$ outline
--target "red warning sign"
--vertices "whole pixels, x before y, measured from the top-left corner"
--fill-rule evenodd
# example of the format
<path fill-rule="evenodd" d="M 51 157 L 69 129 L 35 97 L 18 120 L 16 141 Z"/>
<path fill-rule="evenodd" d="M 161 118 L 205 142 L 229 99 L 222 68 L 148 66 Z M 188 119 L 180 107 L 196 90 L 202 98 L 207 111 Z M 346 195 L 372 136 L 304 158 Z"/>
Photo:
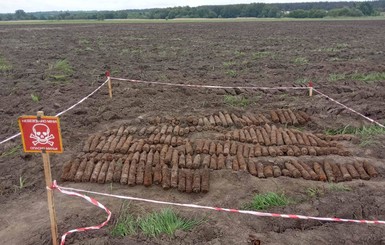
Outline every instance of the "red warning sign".
<path fill-rule="evenodd" d="M 18 121 L 22 137 L 23 147 L 25 152 L 41 152 L 44 150 L 47 152 L 58 153 L 63 153 L 61 134 L 60 130 L 59 117 L 45 116 L 40 117 L 34 116 L 23 116 L 19 117 Z"/>

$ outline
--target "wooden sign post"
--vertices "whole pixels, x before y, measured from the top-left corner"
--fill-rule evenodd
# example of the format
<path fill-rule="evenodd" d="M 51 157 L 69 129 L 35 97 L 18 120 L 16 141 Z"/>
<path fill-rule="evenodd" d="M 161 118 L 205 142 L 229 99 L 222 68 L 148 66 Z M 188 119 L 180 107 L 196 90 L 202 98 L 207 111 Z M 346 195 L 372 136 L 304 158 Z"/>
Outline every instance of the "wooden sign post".
<path fill-rule="evenodd" d="M 313 83 L 310 81 L 308 85 L 309 89 L 309 96 L 312 97 L 313 93 Z"/>
<path fill-rule="evenodd" d="M 108 72 L 107 70 L 105 74 L 108 80 L 109 97 L 112 98 L 112 84 L 110 74 L 109 70 Z"/>
<path fill-rule="evenodd" d="M 41 152 L 44 166 L 45 183 L 47 187 L 52 186 L 52 179 L 50 162 L 49 153 L 61 153 L 63 152 L 59 121 L 58 117 L 54 117 L 44 116 L 44 111 L 39 111 L 36 116 L 25 116 L 19 117 L 18 121 L 22 136 L 23 148 L 25 152 Z M 56 215 L 54 204 L 54 198 L 52 189 L 47 188 L 48 207 L 49 211 L 51 228 L 52 242 L 53 245 L 58 245 L 58 233 Z"/>

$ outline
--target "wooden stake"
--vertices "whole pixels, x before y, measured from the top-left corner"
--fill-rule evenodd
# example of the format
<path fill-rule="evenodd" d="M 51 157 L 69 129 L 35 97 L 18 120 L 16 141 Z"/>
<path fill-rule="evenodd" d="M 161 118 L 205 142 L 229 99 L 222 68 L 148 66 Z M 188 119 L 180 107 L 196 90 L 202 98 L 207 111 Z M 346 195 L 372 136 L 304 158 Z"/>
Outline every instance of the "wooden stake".
<path fill-rule="evenodd" d="M 109 97 L 112 98 L 112 86 L 111 79 L 112 78 L 108 77 L 108 85 L 109 93 Z"/>
<path fill-rule="evenodd" d="M 311 81 L 310 80 L 308 87 L 309 85 L 309 96 L 311 97 L 313 93 L 313 85 Z"/>
<path fill-rule="evenodd" d="M 57 241 L 58 235 L 57 225 L 56 214 L 54 204 L 54 199 L 53 192 L 51 189 L 47 189 L 48 206 L 50 218 L 51 228 L 52 244 L 54 245 L 58 245 L 58 239 Z M 44 167 L 44 171 L 46 186 L 48 187 L 52 186 L 52 179 L 50 161 L 49 154 L 45 152 L 45 150 L 42 151 L 42 156 Z M 44 116 L 44 112 L 42 111 L 38 111 L 37 114 L 38 117 Z"/>

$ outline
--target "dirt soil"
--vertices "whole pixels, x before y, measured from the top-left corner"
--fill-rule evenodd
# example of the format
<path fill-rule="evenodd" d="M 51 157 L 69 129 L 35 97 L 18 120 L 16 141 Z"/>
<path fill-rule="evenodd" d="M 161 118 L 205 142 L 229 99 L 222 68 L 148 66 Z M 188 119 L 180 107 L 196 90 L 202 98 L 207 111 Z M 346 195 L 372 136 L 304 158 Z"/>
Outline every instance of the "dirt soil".
<path fill-rule="evenodd" d="M 0 70 L 0 124 L 0 140 L 18 132 L 17 118 L 21 115 L 34 115 L 39 109 L 52 116 L 70 106 L 89 93 L 105 80 L 104 73 L 107 69 L 116 77 L 175 83 L 238 86 L 304 86 L 311 79 L 319 90 L 374 119 L 385 122 L 385 81 L 364 82 L 351 79 L 351 75 L 384 72 L 385 68 L 383 45 L 385 41 L 384 21 L 324 21 L 138 24 L 110 24 L 106 21 L 101 24 L 56 25 L 0 25 L 0 56 L 12 66 L 12 70 Z M 271 91 L 192 89 L 113 82 L 113 98 L 109 99 L 106 85 L 87 101 L 60 117 L 65 153 L 51 156 L 53 179 L 59 179 L 63 164 L 81 150 L 83 142 L 89 134 L 106 130 L 127 121 L 141 123 L 142 118 L 161 116 L 207 115 L 220 111 L 262 113 L 274 108 L 302 109 L 312 116 L 312 122 L 302 129 L 314 132 L 321 132 L 350 125 L 356 126 L 367 125 L 366 121 L 316 94 L 311 98 L 303 91 Z M 284 177 L 265 179 L 257 179 L 246 172 L 216 171 L 212 174 L 210 190 L 208 194 L 185 194 L 174 190 L 164 191 L 158 186 L 147 188 L 142 186 L 130 187 L 117 184 L 103 185 L 88 183 L 63 183 L 63 185 L 84 189 L 161 200 L 233 208 L 239 208 L 256 194 L 270 191 L 283 192 L 298 201 L 290 206 L 268 209 L 269 212 L 302 214 L 315 216 L 385 220 L 384 171 L 383 164 L 385 142 L 383 137 L 377 137 L 367 146 L 355 145 L 353 158 L 368 159 L 377 167 L 382 177 L 365 181 L 357 180 L 343 183 L 353 191 L 341 192 L 329 191 L 326 183 Z M 124 238 L 110 237 L 111 223 L 101 230 L 70 235 L 66 244 L 256 244 L 313 244 L 385 244 L 384 225 L 373 225 L 265 218 L 237 214 L 181 208 L 175 208 L 185 217 L 206 217 L 208 221 L 189 232 L 179 232 L 173 237 L 147 238 L 141 234 Z M 0 146 L 0 244 L 50 244 L 49 221 L 41 155 L 21 153 L 21 139 L 17 138 Z M 98 224 L 106 218 L 104 212 L 77 198 L 65 196 L 56 191 L 55 200 L 60 235 L 73 228 Z M 62 82 L 53 80 L 51 68 L 57 61 L 67 59 L 74 72 Z M 111 210 L 115 219 L 123 200 L 95 197 Z M 231 95 L 243 96 L 247 102 L 244 108 L 225 104 L 225 98 Z M 134 209 L 158 210 L 166 206 L 132 202 Z M 306 192 L 308 187 L 324 189 L 323 195 L 311 199 Z M 332 81 L 336 74 L 344 74 L 344 80 Z M 37 95 L 40 99 L 34 102 L 31 95 Z"/>

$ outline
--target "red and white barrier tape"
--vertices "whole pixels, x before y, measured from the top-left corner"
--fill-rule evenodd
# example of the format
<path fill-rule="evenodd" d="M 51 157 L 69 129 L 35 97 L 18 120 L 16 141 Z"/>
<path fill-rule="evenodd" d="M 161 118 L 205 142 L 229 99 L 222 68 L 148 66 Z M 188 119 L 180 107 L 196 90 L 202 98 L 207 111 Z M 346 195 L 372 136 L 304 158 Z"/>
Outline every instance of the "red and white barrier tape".
<path fill-rule="evenodd" d="M 184 84 L 180 84 L 161 82 L 154 82 L 141 80 L 127 79 L 121 78 L 111 77 L 111 80 L 124 81 L 126 81 L 136 83 L 152 84 L 161 85 L 171 86 L 180 87 L 204 88 L 219 89 L 234 89 L 236 88 L 241 89 L 272 90 L 283 90 L 287 89 L 302 90 L 307 90 L 310 88 L 306 87 L 262 87 L 248 86 L 244 87 L 240 86 L 226 86 L 206 85 L 200 85 Z"/>
<path fill-rule="evenodd" d="M 186 207 L 193 208 L 214 210 L 218 211 L 222 211 L 236 213 L 248 214 L 257 216 L 268 217 L 276 217 L 293 219 L 316 220 L 321 221 L 344 222 L 348 222 L 364 224 L 385 224 L 385 221 L 375 220 L 359 220 L 339 218 L 319 217 L 308 216 L 291 214 L 283 214 L 260 212 L 257 211 L 241 210 L 216 207 L 205 206 L 193 204 L 186 204 L 154 200 L 134 197 L 110 194 L 84 190 L 73 188 L 57 186 L 59 188 L 63 190 L 82 192 L 87 193 L 104 196 L 117 198 L 122 199 L 152 203 Z"/>
<path fill-rule="evenodd" d="M 317 89 L 313 88 L 313 90 L 322 96 L 332 101 L 348 110 L 360 116 L 373 123 L 374 123 L 379 126 L 383 128 L 385 128 L 385 126 L 382 124 L 366 116 L 361 113 L 354 110 L 355 109 L 350 108 L 347 106 L 334 99 L 329 96 L 328 96 L 321 92 Z"/>
<path fill-rule="evenodd" d="M 62 193 L 71 196 L 75 196 L 80 197 L 91 203 L 96 206 L 102 209 L 106 212 L 108 216 L 106 220 L 102 223 L 98 225 L 94 226 L 73 229 L 65 233 L 61 238 L 61 243 L 59 244 L 63 245 L 65 244 L 65 240 L 67 235 L 77 232 L 83 232 L 89 230 L 96 230 L 100 229 L 107 224 L 110 219 L 112 214 L 110 210 L 105 207 L 104 205 L 92 198 L 87 196 L 67 189 L 62 187 L 58 186 L 55 180 L 50 188 L 51 189 L 56 189 L 60 191 Z"/>
<path fill-rule="evenodd" d="M 104 82 L 97 88 L 85 97 L 83 98 L 73 105 L 61 112 L 60 112 L 54 116 L 60 116 L 65 113 L 77 106 L 83 102 L 99 90 L 108 82 L 108 79 Z M 5 139 L 0 142 L 0 145 L 9 141 L 21 135 L 21 133 L 18 133 Z"/>

